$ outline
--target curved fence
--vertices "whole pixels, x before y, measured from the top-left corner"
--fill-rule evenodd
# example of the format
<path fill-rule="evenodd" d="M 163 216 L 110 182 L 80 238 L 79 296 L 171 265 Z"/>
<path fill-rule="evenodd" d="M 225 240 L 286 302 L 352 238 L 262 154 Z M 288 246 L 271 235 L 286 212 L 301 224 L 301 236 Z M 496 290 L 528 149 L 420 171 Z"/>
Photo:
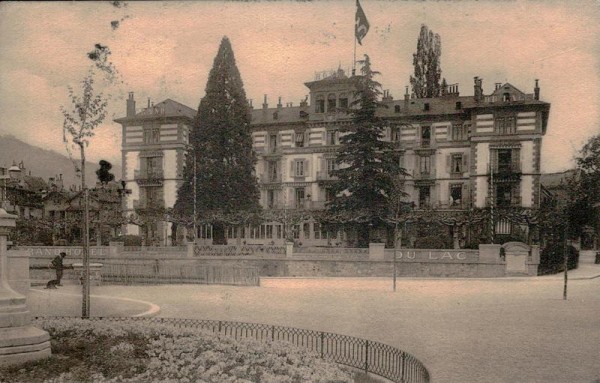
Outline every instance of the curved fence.
<path fill-rule="evenodd" d="M 175 318 L 158 318 L 154 317 L 146 318 L 118 317 L 93 317 L 88 320 L 97 321 L 138 321 L 171 325 L 182 328 L 199 328 L 232 337 L 236 339 L 251 338 L 262 341 L 286 341 L 299 347 L 303 347 L 319 354 L 322 358 L 380 376 L 397 383 L 425 383 L 430 381 L 428 371 L 420 361 L 410 354 L 391 346 L 377 342 L 345 335 L 290 327 L 254 323 L 227 321 Z M 61 317 L 37 317 L 41 319 L 58 319 Z"/>

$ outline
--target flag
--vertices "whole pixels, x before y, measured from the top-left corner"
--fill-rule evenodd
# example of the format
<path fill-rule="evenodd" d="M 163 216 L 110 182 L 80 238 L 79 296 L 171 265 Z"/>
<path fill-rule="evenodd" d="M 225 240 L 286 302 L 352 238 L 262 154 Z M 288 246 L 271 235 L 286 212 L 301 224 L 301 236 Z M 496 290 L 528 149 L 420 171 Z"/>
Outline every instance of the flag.
<path fill-rule="evenodd" d="M 366 35 L 369 29 L 369 24 L 365 14 L 358 0 L 357 0 L 356 4 L 357 6 L 355 26 L 355 35 L 357 40 L 360 45 L 362 45 L 361 41 Z"/>

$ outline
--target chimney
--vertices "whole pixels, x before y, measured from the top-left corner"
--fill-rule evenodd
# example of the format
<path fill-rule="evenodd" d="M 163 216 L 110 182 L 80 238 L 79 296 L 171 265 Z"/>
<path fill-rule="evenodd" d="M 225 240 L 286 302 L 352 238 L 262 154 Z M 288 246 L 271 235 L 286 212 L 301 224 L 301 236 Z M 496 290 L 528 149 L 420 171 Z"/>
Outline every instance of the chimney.
<path fill-rule="evenodd" d="M 405 86 L 405 93 L 404 98 L 405 104 L 409 104 L 408 103 L 410 97 L 408 89 L 408 86 Z"/>
<path fill-rule="evenodd" d="M 248 105 L 250 109 L 253 109 L 253 101 L 252 99 L 248 99 Z"/>
<path fill-rule="evenodd" d="M 148 101 L 147 108 L 149 109 L 151 105 L 149 104 L 151 104 L 150 97 L 148 97 Z"/>
<path fill-rule="evenodd" d="M 282 108 L 281 97 L 282 96 L 279 96 L 278 101 L 277 108 L 280 109 Z"/>
<path fill-rule="evenodd" d="M 306 95 L 305 99 L 301 100 L 300 103 L 300 107 L 307 107 L 308 105 L 308 95 Z"/>
<path fill-rule="evenodd" d="M 126 102 L 126 117 L 134 117 L 135 115 L 135 105 L 134 94 L 133 92 L 129 92 L 129 96 Z"/>
<path fill-rule="evenodd" d="M 503 83 L 495 83 L 495 90 L 499 90 L 497 89 L 501 88 L 502 84 Z"/>
<path fill-rule="evenodd" d="M 384 90 L 383 97 L 383 101 L 389 101 L 393 100 L 393 98 L 390 93 L 388 88 L 388 90 Z"/>
<path fill-rule="evenodd" d="M 475 102 L 480 102 L 484 99 L 483 98 L 482 81 L 483 80 L 476 76 L 474 78 L 474 96 Z"/>
<path fill-rule="evenodd" d="M 537 79 L 535 79 L 534 97 L 535 100 L 539 100 L 540 91 L 539 84 L 539 80 Z"/>
<path fill-rule="evenodd" d="M 268 107 L 267 99 L 267 95 L 265 93 L 264 97 L 264 101 L 262 105 L 263 109 L 267 109 Z"/>

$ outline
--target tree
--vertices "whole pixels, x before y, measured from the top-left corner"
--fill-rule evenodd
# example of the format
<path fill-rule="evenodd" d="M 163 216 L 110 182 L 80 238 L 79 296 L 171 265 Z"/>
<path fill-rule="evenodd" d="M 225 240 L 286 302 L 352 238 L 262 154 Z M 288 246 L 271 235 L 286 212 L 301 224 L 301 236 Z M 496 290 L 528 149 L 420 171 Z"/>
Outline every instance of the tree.
<path fill-rule="evenodd" d="M 222 40 L 207 81 L 205 97 L 201 100 L 190 138 L 193 153 L 188 159 L 183 184 L 178 192 L 178 197 L 175 207 L 175 215 L 182 216 L 194 211 L 194 182 L 196 186 L 196 222 L 205 222 L 213 225 L 213 238 L 216 243 L 223 243 L 225 239 L 225 226 L 234 222 L 228 218 L 235 216 L 240 211 L 260 211 L 258 183 L 253 173 L 257 160 L 252 148 L 252 139 L 250 129 L 250 111 L 240 75 L 229 39 L 225 36 Z"/>
<path fill-rule="evenodd" d="M 443 90 L 440 84 L 441 74 L 441 39 L 439 35 L 430 31 L 426 25 L 422 24 L 417 44 L 417 51 L 413 54 L 414 76 L 410 76 L 410 81 L 413 92 L 417 98 L 426 98 L 437 97 L 441 95 Z"/>
<path fill-rule="evenodd" d="M 599 212 L 600 196 L 600 135 L 596 135 L 589 139 L 580 151 L 578 157 L 576 157 L 577 171 L 576 177 L 572 178 L 569 183 L 569 187 L 571 194 L 571 202 L 569 207 L 570 229 L 572 236 L 580 237 L 583 234 L 586 227 L 595 228 L 597 236 L 600 229 L 600 225 L 598 216 Z"/>
<path fill-rule="evenodd" d="M 354 100 L 351 104 L 352 110 L 352 125 L 345 129 L 340 139 L 341 145 L 336 158 L 339 168 L 331 173 L 338 178 L 331 186 L 332 192 L 337 196 L 326 206 L 330 216 L 343 221 L 357 231 L 359 244 L 364 245 L 370 241 L 371 230 L 386 227 L 387 218 L 394 215 L 393 203 L 389 202 L 396 191 L 395 179 L 409 175 L 399 165 L 400 156 L 393 143 L 384 141 L 384 122 L 376 115 L 376 110 L 384 105 L 378 100 L 381 95 L 381 85 L 373 78 L 380 73 L 372 70 L 369 58 L 366 54 L 365 59 L 359 62 L 362 64 L 361 75 L 356 77 Z"/>
<path fill-rule="evenodd" d="M 100 168 L 96 170 L 96 174 L 99 181 L 101 185 L 105 186 L 110 182 L 114 180 L 115 178 L 114 174 L 110 173 L 110 171 L 112 168 L 112 164 L 109 162 L 105 160 L 100 160 L 99 163 Z"/>

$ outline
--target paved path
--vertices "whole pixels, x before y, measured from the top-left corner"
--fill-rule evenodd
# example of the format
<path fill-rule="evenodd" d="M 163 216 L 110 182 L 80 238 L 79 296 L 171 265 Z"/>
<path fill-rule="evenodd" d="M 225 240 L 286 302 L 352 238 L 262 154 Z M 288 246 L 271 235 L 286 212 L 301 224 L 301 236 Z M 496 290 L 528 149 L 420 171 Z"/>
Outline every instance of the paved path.
<path fill-rule="evenodd" d="M 600 378 L 600 277 L 600 264 L 569 272 L 569 300 L 562 300 L 563 275 L 527 278 L 469 279 L 399 279 L 397 292 L 391 292 L 391 278 L 262 279 L 262 287 L 207 286 L 197 285 L 138 286 L 110 286 L 94 287 L 91 293 L 153 302 L 160 306 L 160 317 L 204 318 L 268 323 L 335 332 L 366 338 L 393 345 L 413 354 L 423 362 L 430 371 L 434 382 L 574 382 L 591 383 Z"/>

